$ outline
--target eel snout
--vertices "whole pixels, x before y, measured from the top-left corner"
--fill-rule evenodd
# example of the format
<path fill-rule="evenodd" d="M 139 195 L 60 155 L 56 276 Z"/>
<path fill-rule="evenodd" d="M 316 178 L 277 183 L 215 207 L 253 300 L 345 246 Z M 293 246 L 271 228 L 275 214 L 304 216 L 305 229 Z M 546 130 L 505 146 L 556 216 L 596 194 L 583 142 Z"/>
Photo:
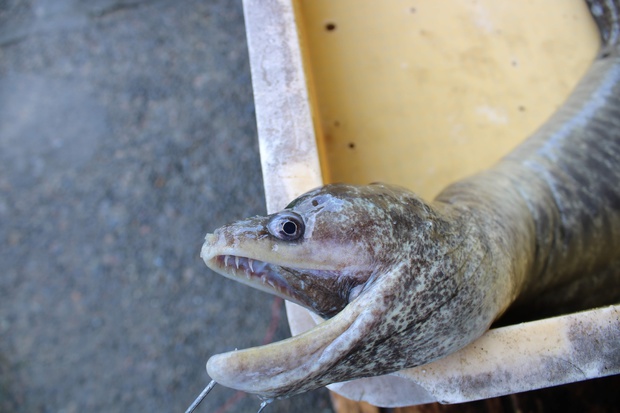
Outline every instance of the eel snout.
<path fill-rule="evenodd" d="M 334 248 L 314 238 L 319 233 L 312 226 L 312 216 L 302 216 L 287 210 L 265 217 L 257 217 L 226 225 L 206 236 L 201 255 L 207 266 L 221 275 L 265 292 L 279 296 L 302 306 L 324 318 L 331 318 L 360 294 L 372 272 L 370 267 L 363 265 L 354 247 L 345 252 L 339 247 Z M 304 235 L 295 238 L 297 232 Z M 286 233 L 282 234 L 285 229 L 294 236 Z M 294 225 L 288 220 L 295 219 Z"/>

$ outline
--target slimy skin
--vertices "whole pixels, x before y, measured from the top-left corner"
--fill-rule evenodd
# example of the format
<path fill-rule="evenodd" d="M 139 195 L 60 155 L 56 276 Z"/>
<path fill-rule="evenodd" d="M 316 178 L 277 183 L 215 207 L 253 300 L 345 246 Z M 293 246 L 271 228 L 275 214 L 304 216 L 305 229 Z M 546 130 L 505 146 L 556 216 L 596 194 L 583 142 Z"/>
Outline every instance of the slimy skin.
<path fill-rule="evenodd" d="M 254 217 L 222 227 L 206 237 L 201 256 L 209 267 L 225 276 L 294 301 L 327 319 L 304 334 L 272 344 L 213 356 L 207 363 L 208 374 L 218 383 L 267 398 L 285 397 L 337 382 L 384 374 L 434 361 L 460 349 L 483 334 L 509 307 L 538 314 L 561 308 L 574 309 L 614 302 L 620 299 L 620 75 L 619 20 L 620 1 L 587 1 L 601 32 L 602 46 L 599 56 L 564 106 L 538 131 L 488 171 L 450 185 L 431 203 L 402 188 L 377 183 L 368 186 L 328 185 L 304 194 L 278 213 L 265 217 Z"/>

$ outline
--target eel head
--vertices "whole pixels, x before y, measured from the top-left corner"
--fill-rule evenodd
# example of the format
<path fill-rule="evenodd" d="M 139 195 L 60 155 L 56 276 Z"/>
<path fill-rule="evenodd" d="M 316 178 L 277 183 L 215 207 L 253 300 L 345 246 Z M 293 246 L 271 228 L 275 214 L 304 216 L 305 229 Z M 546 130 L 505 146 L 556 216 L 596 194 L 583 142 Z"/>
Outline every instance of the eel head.
<path fill-rule="evenodd" d="M 382 208 L 371 208 L 366 199 L 353 196 L 360 188 L 332 185 L 322 189 L 313 191 L 295 200 L 282 211 L 265 217 L 254 217 L 226 225 L 207 235 L 201 254 L 207 266 L 219 274 L 263 291 L 271 293 L 296 303 L 325 318 L 334 316 L 371 284 L 381 252 L 382 245 L 374 240 L 378 234 L 384 234 L 383 239 L 391 239 L 392 227 Z"/>
<path fill-rule="evenodd" d="M 308 192 L 290 203 L 283 211 L 264 217 L 254 217 L 223 226 L 207 236 L 201 255 L 208 267 L 227 277 L 294 302 L 321 316 L 326 320 L 303 334 L 272 344 L 213 356 L 207 363 L 208 374 L 218 383 L 267 398 L 287 396 L 340 381 L 386 373 L 427 361 L 453 349 L 450 339 L 443 339 L 439 345 L 433 341 L 439 327 L 450 322 L 451 314 L 442 310 L 457 290 L 458 278 L 444 275 L 459 272 L 447 252 L 455 248 L 451 225 L 434 209 L 406 190 L 381 184 L 362 186 L 334 184 Z M 419 342 L 410 343 L 401 337 L 414 335 Z"/>

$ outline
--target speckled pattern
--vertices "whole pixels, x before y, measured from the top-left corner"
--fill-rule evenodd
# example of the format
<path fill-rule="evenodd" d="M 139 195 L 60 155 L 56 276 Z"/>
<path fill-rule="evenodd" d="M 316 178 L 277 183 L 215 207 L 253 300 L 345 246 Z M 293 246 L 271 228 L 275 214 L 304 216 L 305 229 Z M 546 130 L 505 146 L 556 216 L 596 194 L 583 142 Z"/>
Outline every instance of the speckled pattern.
<path fill-rule="evenodd" d="M 360 295 L 335 316 L 311 330 L 285 342 L 215 356 L 209 360 L 208 372 L 222 384 L 267 397 L 287 396 L 335 382 L 383 374 L 422 364 L 450 354 L 480 336 L 516 299 L 516 311 L 531 318 L 555 311 L 613 302 L 620 298 L 620 255 L 620 170 L 617 166 L 620 161 L 620 65 L 618 1 L 588 2 L 601 29 L 604 42 L 600 55 L 567 102 L 543 127 L 490 170 L 447 187 L 432 203 L 426 203 L 406 190 L 385 185 L 354 186 L 333 184 L 311 192 L 291 203 L 287 210 L 302 216 L 307 233 L 294 241 L 273 240 L 274 234 L 251 238 L 253 258 L 268 260 L 276 244 L 278 265 L 307 266 L 316 253 L 342 271 L 342 277 L 350 276 L 347 260 L 339 256 L 348 248 L 350 257 L 357 257 L 372 268 Z M 227 239 L 234 242 L 234 250 L 227 243 L 209 245 L 211 257 L 219 253 L 244 255 L 251 247 L 244 244 L 244 222 L 224 227 Z M 316 290 L 317 301 L 324 294 Z"/>

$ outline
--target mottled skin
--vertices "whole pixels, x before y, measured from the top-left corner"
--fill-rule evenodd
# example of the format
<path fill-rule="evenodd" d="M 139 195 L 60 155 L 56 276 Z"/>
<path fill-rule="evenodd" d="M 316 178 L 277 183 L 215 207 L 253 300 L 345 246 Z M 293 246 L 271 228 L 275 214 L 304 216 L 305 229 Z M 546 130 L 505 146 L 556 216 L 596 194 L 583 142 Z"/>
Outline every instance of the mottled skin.
<path fill-rule="evenodd" d="M 618 0 L 587 2 L 601 30 L 603 45 L 597 60 L 564 106 L 536 133 L 491 169 L 448 187 L 430 204 L 404 189 L 380 184 L 366 186 L 328 185 L 301 196 L 277 215 L 253 218 L 228 225 L 207 236 L 202 255 L 208 266 L 227 276 L 293 300 L 328 319 L 305 334 L 270 345 L 213 356 L 206 366 L 211 377 L 221 384 L 269 398 L 287 396 L 341 381 L 384 374 L 432 361 L 458 350 L 478 337 L 510 306 L 541 313 L 551 308 L 576 308 L 620 299 L 620 59 L 618 17 Z"/>

